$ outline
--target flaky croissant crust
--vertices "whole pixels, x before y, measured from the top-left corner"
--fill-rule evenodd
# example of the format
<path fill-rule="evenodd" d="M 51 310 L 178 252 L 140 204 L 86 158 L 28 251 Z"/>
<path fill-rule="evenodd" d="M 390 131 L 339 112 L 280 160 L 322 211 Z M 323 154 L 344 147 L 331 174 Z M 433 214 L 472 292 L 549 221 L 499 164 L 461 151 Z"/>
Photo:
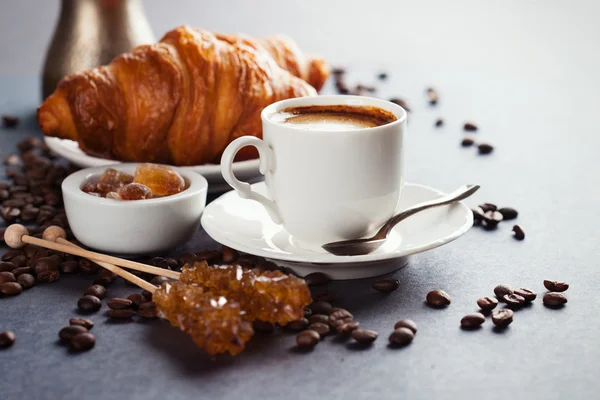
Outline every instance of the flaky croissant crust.
<path fill-rule="evenodd" d="M 83 151 L 96 156 L 129 161 L 142 161 L 180 165 L 195 165 L 207 163 L 217 163 L 225 147 L 237 137 L 247 135 L 262 136 L 260 113 L 265 106 L 282 99 L 316 94 L 316 90 L 305 81 L 320 89 L 329 74 L 329 68 L 322 60 L 304 56 L 292 41 L 283 37 L 254 40 L 245 36 L 223 35 L 184 26 L 167 33 L 158 44 L 141 46 L 116 58 L 108 65 L 72 75 L 63 79 L 55 91 L 38 109 L 38 121 L 43 132 L 48 135 L 77 141 Z M 244 148 L 238 155 L 239 160 L 257 156 L 252 148 Z"/>

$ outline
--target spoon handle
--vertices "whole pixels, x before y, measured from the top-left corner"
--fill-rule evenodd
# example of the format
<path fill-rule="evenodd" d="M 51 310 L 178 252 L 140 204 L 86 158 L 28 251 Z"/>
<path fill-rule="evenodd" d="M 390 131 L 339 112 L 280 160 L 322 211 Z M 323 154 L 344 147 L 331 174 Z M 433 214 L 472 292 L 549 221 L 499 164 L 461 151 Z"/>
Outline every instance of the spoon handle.
<path fill-rule="evenodd" d="M 385 239 L 387 236 L 394 226 L 403 220 L 423 210 L 439 206 L 445 205 L 468 198 L 470 196 L 477 191 L 481 187 L 478 185 L 463 185 L 455 191 L 438 198 L 420 203 L 401 212 L 392 218 L 385 224 L 380 229 L 377 233 L 374 238 L 379 239 Z"/>

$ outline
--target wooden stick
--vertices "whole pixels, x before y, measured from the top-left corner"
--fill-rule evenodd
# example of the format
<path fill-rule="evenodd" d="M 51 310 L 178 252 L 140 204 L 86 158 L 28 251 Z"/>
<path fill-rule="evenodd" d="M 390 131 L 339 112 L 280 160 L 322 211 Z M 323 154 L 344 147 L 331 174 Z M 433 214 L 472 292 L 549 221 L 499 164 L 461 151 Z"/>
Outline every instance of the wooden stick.
<path fill-rule="evenodd" d="M 165 276 L 174 279 L 179 279 L 180 273 L 127 260 L 86 250 L 79 247 L 75 247 L 29 236 L 27 228 L 19 224 L 13 224 L 6 229 L 4 237 L 7 245 L 12 248 L 20 248 L 25 246 L 25 244 L 30 244 L 49 249 L 86 258 L 96 262 L 100 261 L 122 267 L 149 273 L 151 274 Z"/>

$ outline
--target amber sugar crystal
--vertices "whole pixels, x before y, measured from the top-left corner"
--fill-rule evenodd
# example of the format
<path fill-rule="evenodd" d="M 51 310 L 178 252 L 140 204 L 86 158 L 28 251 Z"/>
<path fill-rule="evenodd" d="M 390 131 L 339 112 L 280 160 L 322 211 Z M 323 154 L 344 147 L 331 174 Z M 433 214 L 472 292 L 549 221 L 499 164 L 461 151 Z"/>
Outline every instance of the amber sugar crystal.
<path fill-rule="evenodd" d="M 165 283 L 157 289 L 153 296 L 153 300 L 156 304 L 161 316 L 169 321 L 172 325 L 177 327 L 191 336 L 196 344 L 212 355 L 228 352 L 233 356 L 241 352 L 253 334 L 252 324 L 243 318 L 243 312 L 239 303 L 229 300 L 222 296 L 212 293 L 197 285 L 177 281 Z"/>
<path fill-rule="evenodd" d="M 133 181 L 140 184 L 147 186 L 155 197 L 166 196 L 176 194 L 184 190 L 185 186 L 185 182 L 182 176 L 171 167 L 162 165 L 145 163 L 137 167 L 135 171 Z"/>
<path fill-rule="evenodd" d="M 115 192 L 123 186 L 133 182 L 134 177 L 128 173 L 122 172 L 112 168 L 107 168 L 102 175 L 99 180 L 96 186 L 98 191 L 105 194 L 109 192 Z"/>
<path fill-rule="evenodd" d="M 180 277 L 181 282 L 200 286 L 217 295 L 226 296 L 229 300 L 238 302 L 245 313 L 244 319 L 252 320 L 259 319 L 266 322 L 277 323 L 283 325 L 303 317 L 305 307 L 312 301 L 309 289 L 303 280 L 292 275 L 287 275 L 279 271 L 267 271 L 261 272 L 256 269 L 245 269 L 238 265 L 208 266 L 206 262 L 196 262 L 193 267 L 185 266 Z"/>
<path fill-rule="evenodd" d="M 152 191 L 146 186 L 142 184 L 134 182 L 126 185 L 118 189 L 117 193 L 122 200 L 134 200 L 151 199 L 153 196 Z"/>

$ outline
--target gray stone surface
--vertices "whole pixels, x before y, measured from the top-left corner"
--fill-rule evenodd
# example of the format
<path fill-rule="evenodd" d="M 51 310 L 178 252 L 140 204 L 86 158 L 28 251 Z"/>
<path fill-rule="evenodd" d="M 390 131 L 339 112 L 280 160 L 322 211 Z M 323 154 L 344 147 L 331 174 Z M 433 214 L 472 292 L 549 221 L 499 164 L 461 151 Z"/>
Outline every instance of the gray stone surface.
<path fill-rule="evenodd" d="M 598 108 L 600 104 L 597 46 L 600 28 L 595 22 L 599 4 L 550 1 L 542 3 L 511 1 L 491 5 L 483 2 L 326 2 L 233 2 L 145 2 L 156 33 L 184 22 L 213 29 L 253 33 L 284 32 L 294 36 L 303 46 L 351 68 L 351 80 L 374 81 L 377 71 L 388 70 L 390 78 L 377 94 L 385 98 L 397 94 L 408 99 L 413 108 L 407 140 L 407 180 L 449 190 L 468 181 L 481 183 L 483 188 L 469 204 L 487 201 L 516 207 L 521 212 L 518 222 L 528 234 L 524 242 L 512 240 L 508 222 L 493 233 L 475 229 L 453 244 L 413 257 L 409 266 L 391 275 L 401 281 L 400 290 L 386 296 L 371 290 L 369 280 L 334 283 L 329 288 L 340 295 L 336 304 L 350 309 L 363 326 L 380 332 L 380 337 L 369 350 L 327 338 L 311 353 L 301 354 L 294 351 L 294 336 L 282 332 L 266 337 L 258 335 L 241 356 L 209 358 L 184 335 L 164 322 L 113 324 L 100 313 L 93 315 L 98 343 L 93 351 L 75 356 L 56 344 L 58 330 L 75 314 L 76 299 L 92 279 L 72 276 L 53 284 L 39 286 L 15 298 L 0 299 L 0 330 L 15 330 L 18 342 L 9 350 L 0 351 L 0 399 L 99 399 L 278 398 L 437 399 L 468 398 L 503 399 L 508 397 L 592 399 L 597 397 L 596 364 L 600 356 L 598 302 L 595 298 L 600 277 L 597 227 L 600 221 Z M 13 112 L 25 117 L 25 123 L 16 131 L 0 130 L 0 156 L 10 155 L 18 138 L 38 132 L 32 115 L 39 99 L 37 79 L 15 77 L 36 74 L 51 24 L 54 2 L 4 1 L 0 6 L 0 76 L 0 99 L 0 113 Z M 562 310 L 548 310 L 537 299 L 533 306 L 515 313 L 515 322 L 504 333 L 495 332 L 489 319 L 478 332 L 459 330 L 460 317 L 476 310 L 476 298 L 490 294 L 497 283 L 528 287 L 543 295 L 543 278 L 570 281 L 569 302 Z M 413 344 L 405 349 L 387 349 L 387 338 L 397 318 L 413 318 L 420 328 Z M 460 149 L 461 123 L 473 119 L 481 128 L 476 136 L 497 146 L 489 157 L 478 157 L 473 149 Z M 453 295 L 453 304 L 445 310 L 433 310 L 422 304 L 426 293 L 438 287 Z M 428 84 L 439 88 L 442 100 L 437 108 L 427 106 L 422 92 Z M 202 231 L 188 247 L 198 251 L 215 245 Z M 110 297 L 135 291 L 120 283 L 110 288 Z M 433 121 L 440 116 L 447 120 L 444 129 L 433 129 Z"/>

